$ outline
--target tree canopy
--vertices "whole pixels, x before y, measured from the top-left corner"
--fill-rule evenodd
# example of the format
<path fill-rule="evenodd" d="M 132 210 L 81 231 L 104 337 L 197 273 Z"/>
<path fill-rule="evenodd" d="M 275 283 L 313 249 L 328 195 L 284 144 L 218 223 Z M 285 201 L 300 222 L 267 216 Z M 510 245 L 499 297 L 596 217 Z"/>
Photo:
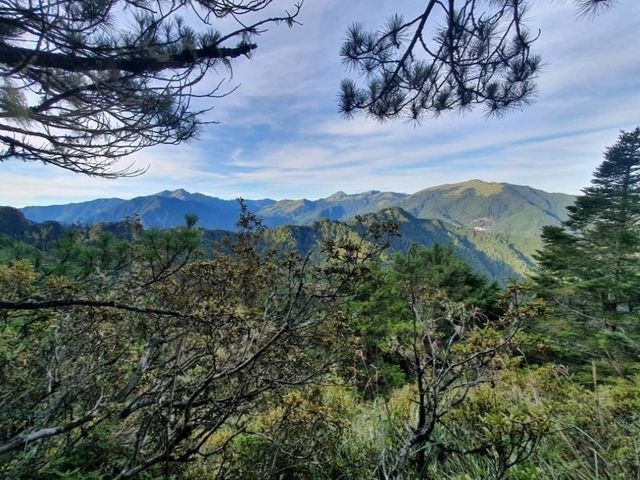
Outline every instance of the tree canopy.
<path fill-rule="evenodd" d="M 301 7 L 296 3 L 291 11 L 269 12 L 273 0 L 144 0 L 97 0 L 41 1 L 10 0 L 0 6 L 0 162 L 14 157 L 26 161 L 39 161 L 76 172 L 106 177 L 136 174 L 140 171 L 117 165 L 119 159 L 146 147 L 161 144 L 175 144 L 194 138 L 203 124 L 211 123 L 202 115 L 213 107 L 205 102 L 230 93 L 234 88 L 224 90 L 222 79 L 212 83 L 203 81 L 207 73 L 231 68 L 233 59 L 250 55 L 257 47 L 253 39 L 272 24 L 283 22 L 292 26 Z"/>
<path fill-rule="evenodd" d="M 172 230 L 143 230 L 134 223 L 68 229 L 52 248 L 38 271 L 28 260 L 15 260 L 0 267 L 0 478 L 45 479 L 52 468 L 82 471 L 83 478 L 142 478 L 140 474 L 164 465 L 164 479 L 195 458 L 219 454 L 223 447 L 203 454 L 210 439 L 222 431 L 230 434 L 229 441 L 247 429 L 246 423 L 268 397 L 311 382 L 338 359 L 345 303 L 365 274 L 369 264 L 386 245 L 387 232 L 370 228 L 377 247 L 364 250 L 364 242 L 338 241 L 322 248 L 323 262 L 316 264 L 292 252 L 259 249 L 263 226 L 243 205 L 238 232 L 207 259 L 195 217 L 187 216 L 185 226 Z M 130 238 L 121 241 L 106 228 Z"/>

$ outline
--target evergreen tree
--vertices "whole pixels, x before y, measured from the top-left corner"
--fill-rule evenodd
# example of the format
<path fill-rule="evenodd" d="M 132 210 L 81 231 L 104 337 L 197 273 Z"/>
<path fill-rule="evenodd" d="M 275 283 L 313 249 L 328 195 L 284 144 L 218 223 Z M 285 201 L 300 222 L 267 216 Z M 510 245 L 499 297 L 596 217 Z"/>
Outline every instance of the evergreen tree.
<path fill-rule="evenodd" d="M 369 367 L 364 370 L 376 369 L 375 382 L 370 379 L 371 371 L 366 371 L 362 383 L 365 389 L 372 389 L 379 393 L 401 385 L 406 381 L 411 361 L 406 359 L 407 351 L 415 333 L 413 323 L 413 312 L 410 306 L 412 298 L 420 298 L 422 308 L 433 318 L 447 317 L 451 304 L 465 305 L 478 314 L 493 318 L 502 313 L 499 304 L 499 289 L 497 283 L 492 283 L 485 277 L 474 272 L 468 263 L 457 256 L 452 246 L 435 244 L 432 248 L 413 245 L 406 254 L 396 254 L 388 268 L 379 268 L 372 271 L 368 282 L 363 282 L 353 303 L 354 313 L 352 327 L 360 339 L 362 350 L 363 360 Z"/>
<path fill-rule="evenodd" d="M 640 300 L 640 127 L 630 132 L 622 132 L 617 143 L 606 150 L 604 162 L 595 171 L 591 186 L 584 189 L 583 194 L 569 210 L 569 219 L 560 227 L 546 227 L 543 231 L 544 248 L 536 255 L 540 267 L 535 277 L 540 286 L 555 289 L 556 295 L 564 292 L 558 288 L 566 288 L 584 302 L 590 300 L 607 312 L 627 305 L 633 308 Z"/>

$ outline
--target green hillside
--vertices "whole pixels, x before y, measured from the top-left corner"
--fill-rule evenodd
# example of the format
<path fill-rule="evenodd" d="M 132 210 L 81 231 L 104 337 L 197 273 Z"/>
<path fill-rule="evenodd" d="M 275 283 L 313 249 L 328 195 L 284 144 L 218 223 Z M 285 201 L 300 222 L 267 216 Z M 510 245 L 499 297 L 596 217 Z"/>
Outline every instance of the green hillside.
<path fill-rule="evenodd" d="M 575 197 L 559 193 L 549 193 L 529 187 L 502 183 L 491 183 L 478 180 L 471 180 L 462 183 L 432 187 L 413 194 L 402 201 L 400 206 L 418 218 L 438 218 L 468 228 L 473 228 L 479 231 L 488 231 L 520 237 L 539 237 L 541 225 L 558 224 L 566 218 L 566 207 L 573 204 Z"/>
<path fill-rule="evenodd" d="M 392 239 L 388 255 L 397 252 L 406 253 L 413 244 L 430 247 L 436 244 L 444 245 L 451 244 L 456 252 L 471 264 L 474 270 L 502 283 L 511 278 L 522 277 L 532 263 L 526 252 L 520 249 L 520 242 L 505 235 L 495 234 L 460 227 L 441 220 L 418 219 L 401 208 L 395 207 L 363 216 L 361 221 L 365 224 L 375 221 L 385 221 L 390 220 L 398 224 L 400 236 Z M 321 241 L 330 239 L 338 241 L 349 238 L 353 239 L 361 238 L 362 225 L 354 220 L 342 222 L 323 219 L 308 226 L 292 225 L 284 225 L 267 231 L 267 240 L 270 246 L 278 248 L 292 248 L 302 254 L 317 248 Z"/>

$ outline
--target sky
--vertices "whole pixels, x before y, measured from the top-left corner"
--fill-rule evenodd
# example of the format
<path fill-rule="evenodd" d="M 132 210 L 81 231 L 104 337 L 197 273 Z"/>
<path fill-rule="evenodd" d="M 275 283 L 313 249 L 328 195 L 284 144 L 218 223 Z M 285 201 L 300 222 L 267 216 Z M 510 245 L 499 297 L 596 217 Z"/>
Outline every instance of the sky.
<path fill-rule="evenodd" d="M 395 12 L 414 17 L 424 5 L 424 0 L 306 0 L 299 19 L 302 25 L 273 27 L 257 38 L 258 48 L 252 58 L 235 62 L 231 79 L 226 71 L 214 72 L 205 80 L 214 86 L 224 77 L 227 85 L 239 87 L 233 94 L 215 101 L 211 118 L 220 124 L 206 126 L 199 139 L 185 144 L 146 149 L 126 159 L 147 170 L 143 176 L 110 180 L 73 174 L 54 167 L 12 160 L 0 163 L 0 205 L 16 206 L 58 204 L 108 197 L 131 198 L 179 188 L 223 198 L 323 198 L 339 190 L 349 193 L 377 190 L 412 193 L 431 186 L 474 179 L 527 185 L 547 191 L 575 194 L 588 185 L 594 168 L 601 162 L 604 149 L 615 142 L 620 131 L 640 126 L 640 0 L 619 0 L 616 6 L 596 17 L 580 17 L 570 0 L 537 0 L 529 16 L 531 25 L 542 30 L 535 48 L 545 61 L 533 105 L 500 117 L 485 117 L 481 111 L 462 114 L 453 112 L 425 120 L 418 126 L 400 120 L 383 123 L 361 116 L 348 120 L 338 115 L 337 98 L 340 81 L 348 75 L 338 53 L 348 27 L 355 21 L 374 30 Z M 274 9 L 290 8 L 294 0 L 275 0 Z"/>

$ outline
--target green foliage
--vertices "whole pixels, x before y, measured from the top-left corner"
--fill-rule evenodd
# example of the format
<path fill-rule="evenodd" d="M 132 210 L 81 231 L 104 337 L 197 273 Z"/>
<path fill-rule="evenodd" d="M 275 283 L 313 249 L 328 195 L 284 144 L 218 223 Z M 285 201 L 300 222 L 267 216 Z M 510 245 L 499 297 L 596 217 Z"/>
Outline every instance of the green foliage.
<path fill-rule="evenodd" d="M 35 265 L 40 264 L 42 253 L 38 249 L 26 243 L 9 237 L 3 234 L 0 234 L 0 264 L 7 264 L 13 260 L 19 260 L 28 259 Z"/>
<path fill-rule="evenodd" d="M 477 307 L 488 314 L 494 306 L 498 298 L 498 287 L 496 283 L 490 283 L 485 277 L 473 272 L 469 264 L 457 256 L 454 250 L 450 245 L 442 246 L 436 243 L 431 249 L 427 249 L 415 246 L 411 248 L 406 256 L 398 255 L 394 257 L 392 268 L 392 283 L 403 284 L 413 280 L 427 289 L 429 298 L 437 298 L 441 295 L 454 302 L 463 302 L 471 306 Z"/>
<path fill-rule="evenodd" d="M 489 282 L 486 278 L 473 272 L 469 265 L 458 257 L 451 246 L 436 245 L 430 249 L 413 246 L 406 255 L 396 253 L 388 269 L 379 268 L 372 271 L 368 281 L 362 284 L 353 303 L 354 317 L 352 325 L 356 334 L 360 339 L 362 351 L 357 359 L 356 370 L 360 374 L 362 387 L 371 394 L 385 393 L 404 384 L 409 373 L 407 363 L 403 356 L 407 343 L 414 333 L 413 316 L 407 296 L 407 286 L 411 281 L 420 285 L 420 295 L 433 305 L 432 315 L 440 316 L 443 312 L 437 311 L 444 302 L 464 303 L 489 315 L 498 313 L 498 286 Z"/>
<path fill-rule="evenodd" d="M 632 309 L 640 302 L 640 176 L 640 127 L 631 132 L 622 132 L 616 144 L 606 150 L 604 162 L 596 170 L 590 187 L 584 189 L 583 194 L 569 210 L 569 219 L 560 227 L 546 227 L 542 238 L 544 246 L 537 256 L 539 268 L 534 278 L 546 294 L 558 298 L 561 303 L 578 303 L 578 309 L 593 315 L 603 315 L 610 318 L 617 310 Z"/>
<path fill-rule="evenodd" d="M 20 237 L 0 236 L 0 476 L 25 480 L 137 478 L 143 480 L 283 479 L 446 478 L 563 479 L 636 478 L 639 470 L 640 399 L 640 332 L 635 311 L 616 316 L 616 329 L 600 329 L 601 318 L 586 311 L 569 276 L 561 283 L 551 274 L 532 291 L 512 283 L 503 291 L 458 256 L 472 238 L 459 236 L 450 244 L 411 245 L 412 233 L 432 228 L 433 238 L 450 238 L 440 222 L 419 221 L 398 208 L 359 218 L 347 224 L 325 220 L 313 226 L 266 229 L 242 202 L 236 233 L 203 231 L 192 216 L 174 230 L 144 229 L 136 217 L 121 223 L 59 229 L 52 225 L 30 225 Z M 566 251 L 577 246 L 574 235 L 552 226 L 544 234 L 557 240 L 543 264 L 548 272 L 572 270 Z M 560 295 L 574 303 L 543 302 L 540 293 Z M 397 250 L 392 256 L 381 251 L 387 244 Z"/>
<path fill-rule="evenodd" d="M 358 23 L 351 25 L 341 50 L 342 59 L 362 81 L 358 83 L 351 79 L 342 80 L 339 102 L 339 110 L 347 117 L 362 109 L 369 115 L 382 120 L 404 116 L 415 121 L 452 109 L 466 110 L 476 105 L 483 105 L 489 113 L 498 113 L 527 102 L 535 87 L 534 82 L 541 59 L 530 52 L 535 38 L 528 33 L 524 16 L 526 5 L 507 1 L 490 2 L 486 4 L 468 4 L 451 0 L 448 5 L 431 2 L 419 8 L 420 13 L 407 20 L 397 14 L 390 17 L 386 23 L 375 31 L 367 31 Z M 464 50 L 458 45 L 468 45 Z"/>
<path fill-rule="evenodd" d="M 0 475 L 20 479 L 46 479 L 51 471 L 63 478 L 129 478 L 149 474 L 177 475 L 212 436 L 230 429 L 237 434 L 245 431 L 245 423 L 264 409 L 270 396 L 277 399 L 294 386 L 302 386 L 321 374 L 342 355 L 340 338 L 347 334 L 343 304 L 385 244 L 385 230 L 371 226 L 371 240 L 363 244 L 363 237 L 339 239 L 323 246 L 323 261 L 313 265 L 293 252 L 261 251 L 263 226 L 242 204 L 238 235 L 229 238 L 226 247 L 207 256 L 201 250 L 201 230 L 195 227 L 195 218 L 186 218 L 186 226 L 171 230 L 144 230 L 134 221 L 124 225 L 128 240 L 119 240 L 105 228 L 70 229 L 50 247 L 38 269 L 27 261 L 14 261 L 0 270 Z"/>
<path fill-rule="evenodd" d="M 639 372 L 640 344 L 640 331 L 637 315 L 616 315 L 616 330 L 602 329 L 603 319 L 599 316 L 587 318 L 582 314 L 567 310 L 567 305 L 545 304 L 543 314 L 534 322 L 528 323 L 518 337 L 518 344 L 526 359 L 530 364 L 537 365 L 552 363 L 563 365 L 576 383 L 587 385 L 593 385 L 593 366 L 595 365 L 603 382 L 609 382 L 617 378 L 626 378 Z"/>

